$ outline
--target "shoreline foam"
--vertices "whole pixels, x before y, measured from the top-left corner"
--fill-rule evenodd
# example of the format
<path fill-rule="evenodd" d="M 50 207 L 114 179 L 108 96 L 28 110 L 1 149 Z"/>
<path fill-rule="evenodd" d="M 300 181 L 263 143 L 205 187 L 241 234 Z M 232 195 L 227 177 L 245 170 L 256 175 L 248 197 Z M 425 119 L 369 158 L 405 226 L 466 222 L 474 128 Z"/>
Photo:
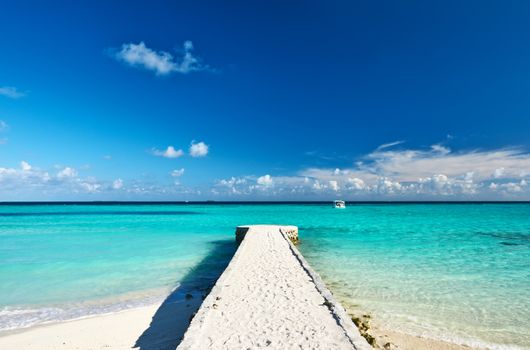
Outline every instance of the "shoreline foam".
<path fill-rule="evenodd" d="M 43 325 L 72 321 L 90 317 L 110 314 L 157 304 L 160 304 L 168 294 L 178 289 L 178 285 L 173 291 L 165 289 L 147 290 L 135 293 L 129 293 L 106 298 L 79 303 L 72 303 L 53 305 L 49 305 L 41 307 L 33 306 L 7 306 L 0 310 L 0 336 L 14 332 Z"/>

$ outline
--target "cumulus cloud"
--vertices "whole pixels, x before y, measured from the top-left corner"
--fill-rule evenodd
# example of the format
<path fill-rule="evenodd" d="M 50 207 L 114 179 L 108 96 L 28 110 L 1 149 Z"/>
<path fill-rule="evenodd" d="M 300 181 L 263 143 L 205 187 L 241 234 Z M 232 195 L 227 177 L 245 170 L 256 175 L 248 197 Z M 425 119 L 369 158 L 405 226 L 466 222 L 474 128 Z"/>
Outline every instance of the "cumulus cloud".
<path fill-rule="evenodd" d="M 365 157 L 368 162 L 364 163 L 354 170 L 370 174 L 379 174 L 393 177 L 399 181 L 416 181 L 421 177 L 426 177 L 441 173 L 451 177 L 461 176 L 473 171 L 474 179 L 481 181 L 490 178 L 496 169 L 504 168 L 505 176 L 518 176 L 523 171 L 530 169 L 530 154 L 519 149 L 503 149 L 487 151 L 473 151 L 453 153 L 450 149 L 444 147 L 443 151 L 435 147 L 430 150 L 375 151 Z"/>
<path fill-rule="evenodd" d="M 12 168 L 0 167 L 0 187 L 4 192 L 14 188 L 34 188 L 45 184 L 51 181 L 52 177 L 48 172 L 35 168 L 26 161 L 20 161 L 20 168 Z"/>
<path fill-rule="evenodd" d="M 239 194 L 248 193 L 248 187 L 246 186 L 247 182 L 247 178 L 236 177 L 232 177 L 228 179 L 222 179 L 217 181 L 216 188 L 213 189 L 213 194 L 220 194 L 221 192 L 216 189 L 217 188 L 223 189 L 222 192 L 224 193 L 228 192 L 230 194 Z"/>
<path fill-rule="evenodd" d="M 194 48 L 192 41 L 185 41 L 183 45 L 183 49 L 179 57 L 175 57 L 170 53 L 163 51 L 156 51 L 147 47 L 143 41 L 137 44 L 131 43 L 123 44 L 120 50 L 114 54 L 114 58 L 131 66 L 143 68 L 149 70 L 154 71 L 156 75 L 167 75 L 171 73 L 177 73 L 186 74 L 191 72 L 205 70 L 210 67 L 202 64 L 200 58 L 193 55 L 192 52 Z"/>
<path fill-rule="evenodd" d="M 447 147 L 439 145 L 433 145 L 427 150 L 415 150 L 411 149 L 397 150 L 386 150 L 390 146 L 382 145 L 373 152 L 365 156 L 351 168 L 339 170 L 335 169 L 309 168 L 301 171 L 300 175 L 318 181 L 316 188 L 322 188 L 322 181 L 336 181 L 339 188 L 383 195 L 439 195 L 443 196 L 456 195 L 462 195 L 467 196 L 484 194 L 485 190 L 503 190 L 512 192 L 521 187 L 519 182 L 510 182 L 510 179 L 525 177 L 530 173 L 530 153 L 515 148 L 484 151 L 475 150 L 464 152 L 453 152 Z M 497 184 L 487 185 L 492 179 L 502 180 L 505 184 L 501 185 Z M 335 189 L 334 184 L 328 188 Z"/>
<path fill-rule="evenodd" d="M 334 191 L 339 191 L 339 188 L 338 181 L 334 180 L 329 180 L 329 187 Z"/>
<path fill-rule="evenodd" d="M 185 195 L 187 198 L 199 196 L 201 192 L 199 189 L 182 186 L 176 186 L 172 183 L 161 183 L 148 178 L 124 181 L 120 177 L 113 180 L 101 180 L 91 176 L 81 176 L 75 168 L 67 167 L 55 168 L 51 173 L 25 161 L 21 161 L 17 167 L 0 167 L 0 200 L 29 200 L 62 199 L 66 200 L 77 199 L 101 199 L 136 198 L 140 197 L 148 199 L 159 198 L 163 199 L 169 196 Z"/>
<path fill-rule="evenodd" d="M 77 172 L 74 168 L 68 167 L 66 167 L 57 173 L 57 177 L 60 179 L 68 178 L 72 178 L 76 176 L 77 176 Z"/>
<path fill-rule="evenodd" d="M 362 179 L 356 178 L 347 178 L 347 188 L 351 189 L 352 190 L 362 190 L 366 187 L 365 183 Z"/>
<path fill-rule="evenodd" d="M 189 154 L 193 157 L 203 157 L 207 155 L 209 151 L 209 146 L 203 142 L 198 142 L 192 141 L 192 142 L 189 148 Z"/>
<path fill-rule="evenodd" d="M 505 169 L 501 167 L 502 168 L 499 168 L 495 169 L 494 174 L 493 172 L 493 177 L 496 178 L 501 178 L 504 174 Z"/>
<path fill-rule="evenodd" d="M 21 193 L 32 193 L 35 197 L 39 199 L 49 195 L 65 194 L 70 195 L 76 195 L 84 193 L 97 193 L 106 186 L 104 183 L 92 177 L 81 178 L 76 170 L 70 167 L 65 167 L 59 171 L 54 175 L 38 167 L 32 165 L 26 161 L 21 161 L 19 168 L 0 167 L 0 186 L 3 196 L 10 194 L 15 198 L 19 198 Z"/>
<path fill-rule="evenodd" d="M 21 166 L 22 171 L 27 172 L 31 171 L 32 167 L 29 163 L 25 161 L 21 161 L 20 164 L 20 168 Z"/>
<path fill-rule="evenodd" d="M 84 181 L 79 182 L 79 186 L 85 191 L 88 193 L 95 193 L 99 192 L 102 186 L 100 183 L 98 183 L 96 179 L 92 178 L 89 178 Z"/>
<path fill-rule="evenodd" d="M 3 96 L 14 99 L 17 99 L 26 96 L 26 93 L 24 92 L 19 91 L 16 87 L 6 86 L 2 87 L 0 87 L 0 95 Z"/>
<path fill-rule="evenodd" d="M 436 145 L 432 145 L 431 148 L 434 152 L 444 155 L 450 153 L 450 149 L 439 144 L 434 144 Z"/>
<path fill-rule="evenodd" d="M 167 158 L 178 158 L 184 155 L 184 153 L 182 149 L 176 149 L 172 146 L 170 145 L 164 150 L 152 149 L 152 154 L 156 156 L 159 156 Z"/>
<path fill-rule="evenodd" d="M 123 186 L 123 180 L 121 178 L 117 178 L 119 179 L 114 180 L 112 184 L 112 188 L 115 190 L 120 190 Z"/>
<path fill-rule="evenodd" d="M 263 186 L 270 186 L 273 184 L 273 180 L 271 176 L 267 174 L 267 175 L 262 176 L 257 178 L 256 183 Z"/>
<path fill-rule="evenodd" d="M 518 148 L 507 148 L 488 150 L 474 150 L 454 152 L 448 147 L 437 144 L 425 149 L 411 149 L 389 150 L 389 143 L 356 160 L 350 168 L 305 168 L 293 176 L 274 176 L 274 186 L 263 192 L 267 181 L 265 177 L 254 178 L 250 176 L 239 178 L 235 177 L 230 181 L 225 181 L 229 186 L 222 187 L 217 191 L 222 194 L 222 188 L 229 188 L 228 194 L 244 195 L 277 196 L 320 199 L 341 196 L 353 199 L 471 199 L 530 199 L 530 153 Z"/>
<path fill-rule="evenodd" d="M 520 148 L 507 148 L 484 150 L 453 151 L 448 146 L 434 145 L 423 149 L 401 149 L 378 148 L 362 157 L 353 160 L 350 166 L 323 168 L 307 168 L 290 175 L 275 174 L 235 176 L 218 180 L 208 188 L 193 188 L 175 185 L 184 173 L 184 168 L 171 170 L 172 182 L 159 183 L 152 179 L 130 180 L 125 184 L 120 178 L 113 181 L 103 181 L 90 177 L 81 177 L 75 168 L 63 167 L 50 173 L 24 161 L 15 167 L 0 167 L 0 186 L 4 199 L 7 192 L 16 194 L 15 190 L 42 193 L 88 194 L 90 198 L 99 198 L 108 194 L 135 196 L 165 196 L 179 194 L 198 196 L 201 190 L 210 190 L 208 197 L 212 196 L 240 198 L 331 200 L 335 198 L 367 200 L 440 200 L 480 200 L 513 199 L 530 200 L 530 153 Z M 168 149 L 156 152 L 162 157 L 184 152 L 168 147 Z"/>

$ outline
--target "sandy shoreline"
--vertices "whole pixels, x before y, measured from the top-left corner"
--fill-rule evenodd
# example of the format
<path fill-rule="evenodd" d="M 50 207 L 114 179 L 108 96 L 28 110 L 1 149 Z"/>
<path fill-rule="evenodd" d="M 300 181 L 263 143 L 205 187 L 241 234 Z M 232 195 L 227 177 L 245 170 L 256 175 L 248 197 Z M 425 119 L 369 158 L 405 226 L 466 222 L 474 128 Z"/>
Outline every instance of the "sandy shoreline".
<path fill-rule="evenodd" d="M 178 298 L 167 299 L 160 303 L 128 309 L 112 313 L 91 316 L 73 320 L 39 325 L 25 329 L 4 332 L 0 337 L 0 349 L 34 350 L 63 349 L 67 350 L 82 349 L 129 349 L 133 348 L 145 350 L 166 349 L 175 349 L 187 328 L 191 316 L 198 308 L 202 300 L 201 293 L 197 292 L 192 297 L 183 295 Z"/>
<path fill-rule="evenodd" d="M 364 350 L 366 342 L 360 336 L 357 328 L 375 349 L 430 350 L 451 350 L 480 349 L 446 342 L 423 338 L 379 327 L 376 320 L 344 303 L 350 312 L 346 314 L 302 257 L 283 235 L 270 227 L 259 227 L 264 232 L 245 238 L 242 244 L 246 248 L 239 251 L 207 297 L 204 291 L 173 291 L 163 302 L 108 314 L 96 315 L 74 320 L 42 325 L 20 330 L 0 333 L 0 349 L 32 350 L 37 349 L 110 349 L 173 350 L 180 345 L 179 349 L 228 349 L 266 347 L 278 349 L 295 348 L 350 349 L 354 346 Z M 350 317 L 357 326 L 353 326 Z"/>
<path fill-rule="evenodd" d="M 69 350 L 85 349 L 175 349 L 178 339 L 173 335 L 179 333 L 178 331 L 173 334 L 161 331 L 151 337 L 148 344 L 137 344 L 138 340 L 149 328 L 153 317 L 161 306 L 161 302 L 153 305 L 145 306 L 113 313 L 91 316 L 84 318 L 56 323 L 46 324 L 0 334 L 0 349 L 36 350 L 61 349 Z M 384 344 L 391 342 L 391 349 L 415 350 L 419 349 L 434 350 L 462 350 L 479 349 L 456 344 L 419 337 L 373 326 L 369 331 L 376 339 L 378 348 L 385 349 Z M 199 295 L 191 301 L 189 315 L 167 313 L 166 321 L 173 323 L 179 327 L 182 335 L 188 325 L 192 308 L 202 301 Z"/>
<path fill-rule="evenodd" d="M 113 313 L 100 315 L 74 320 L 37 326 L 22 330 L 18 332 L 5 335 L 0 337 L 0 349 L 18 349 L 22 350 L 43 349 L 110 349 L 123 349 L 132 348 L 143 331 L 148 328 L 152 317 L 158 308 L 158 304 Z"/>
<path fill-rule="evenodd" d="M 153 305 L 145 306 L 113 313 L 91 316 L 84 318 L 56 323 L 46 324 L 0 334 L 0 349 L 40 350 L 57 349 L 73 350 L 79 349 L 174 349 L 178 341 L 173 334 L 179 334 L 178 330 L 172 334 L 162 330 L 157 334 L 152 336 L 148 344 L 137 344 L 139 339 L 149 327 L 153 317 L 162 304 L 158 303 Z M 384 344 L 389 343 L 393 344 L 389 349 L 415 350 L 419 349 L 434 350 L 463 350 L 478 349 L 456 344 L 419 337 L 373 326 L 369 331 L 376 339 L 378 348 L 385 349 Z M 201 302 L 201 298 L 197 295 L 191 302 L 189 315 L 167 313 L 166 319 L 179 327 L 182 334 L 187 327 L 194 306 Z"/>

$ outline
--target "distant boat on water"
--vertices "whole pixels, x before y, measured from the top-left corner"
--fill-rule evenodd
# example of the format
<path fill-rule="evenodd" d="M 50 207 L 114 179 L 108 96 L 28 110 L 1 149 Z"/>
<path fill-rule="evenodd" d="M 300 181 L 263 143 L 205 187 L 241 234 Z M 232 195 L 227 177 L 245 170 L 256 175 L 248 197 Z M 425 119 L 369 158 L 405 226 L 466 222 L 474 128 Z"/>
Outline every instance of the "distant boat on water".
<path fill-rule="evenodd" d="M 341 209 L 345 209 L 346 207 L 346 205 L 345 201 L 341 200 L 335 200 L 334 203 L 334 208 Z"/>

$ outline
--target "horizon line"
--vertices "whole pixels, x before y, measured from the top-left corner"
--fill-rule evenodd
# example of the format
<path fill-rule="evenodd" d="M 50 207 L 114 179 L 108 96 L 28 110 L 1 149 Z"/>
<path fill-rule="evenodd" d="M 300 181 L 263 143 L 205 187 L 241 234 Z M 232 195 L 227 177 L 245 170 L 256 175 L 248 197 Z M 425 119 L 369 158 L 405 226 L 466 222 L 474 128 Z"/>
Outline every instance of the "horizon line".
<path fill-rule="evenodd" d="M 158 200 L 152 201 L 116 201 L 111 201 L 0 201 L 0 206 L 5 205 L 65 205 L 69 204 L 80 205 L 95 205 L 99 204 L 108 205 L 131 204 L 143 204 L 147 205 L 152 204 L 328 204 L 333 202 L 333 200 L 305 201 L 290 201 L 286 200 L 272 201 L 253 201 L 249 200 L 239 201 L 217 201 L 213 200 L 197 201 L 188 201 L 184 200 L 178 201 L 162 201 Z M 530 204 L 530 200 L 441 200 L 372 200 L 374 201 L 366 200 L 359 201 L 351 200 L 344 200 L 348 204 L 427 204 Z"/>

